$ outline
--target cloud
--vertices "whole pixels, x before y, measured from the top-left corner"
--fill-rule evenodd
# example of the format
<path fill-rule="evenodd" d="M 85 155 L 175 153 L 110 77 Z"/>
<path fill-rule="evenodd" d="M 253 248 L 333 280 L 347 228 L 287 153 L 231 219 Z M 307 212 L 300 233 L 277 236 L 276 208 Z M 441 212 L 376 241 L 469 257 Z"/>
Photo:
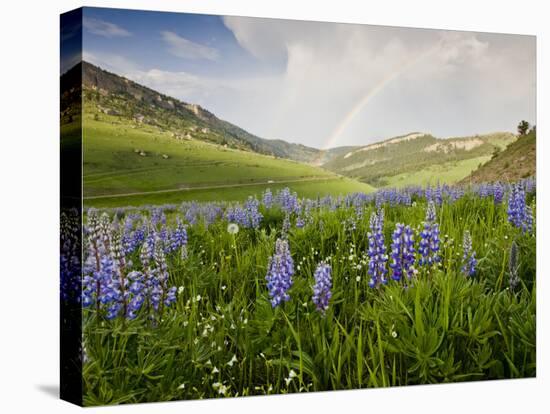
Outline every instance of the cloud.
<path fill-rule="evenodd" d="M 176 33 L 169 31 L 163 31 L 161 34 L 163 41 L 169 46 L 168 51 L 175 56 L 186 59 L 197 60 L 201 59 L 208 60 L 215 60 L 219 58 L 219 53 L 216 49 L 193 42 L 176 34 Z"/>
<path fill-rule="evenodd" d="M 131 33 L 123 28 L 113 23 L 105 21 L 100 19 L 88 17 L 84 17 L 83 21 L 83 25 L 86 30 L 91 33 L 96 35 L 105 37 L 109 38 L 116 37 L 126 37 L 131 36 Z"/>
<path fill-rule="evenodd" d="M 180 57 L 212 60 L 225 70 L 204 72 L 200 67 L 186 70 L 168 69 L 160 62 L 132 62 L 118 55 L 105 55 L 95 51 L 92 62 L 161 92 L 187 102 L 197 103 L 225 119 L 261 137 L 282 139 L 318 147 L 329 145 L 362 145 L 378 140 L 415 131 L 428 132 L 440 137 L 461 136 L 503 130 L 514 131 L 519 119 L 535 122 L 535 43 L 533 37 L 510 35 L 341 24 L 230 17 L 223 20 L 243 50 L 257 63 L 246 70 L 225 68 L 224 61 L 217 51 L 197 44 L 170 32 L 164 32 L 163 37 L 179 49 Z"/>
<path fill-rule="evenodd" d="M 264 96 L 265 115 L 247 119 L 245 112 L 251 109 L 237 99 L 243 113 L 238 119 L 258 134 L 270 137 L 294 138 L 309 145 L 322 146 L 328 142 L 336 145 L 365 143 L 416 130 L 431 132 L 439 136 L 465 135 L 498 130 L 513 130 L 520 118 L 534 119 L 535 87 L 535 58 L 534 37 L 347 24 L 335 24 L 235 17 L 226 17 L 223 22 L 233 33 L 240 46 L 259 60 L 268 63 L 283 60 L 285 69 L 278 79 L 278 86 L 270 96 L 269 89 L 257 91 Z M 340 127 L 351 112 L 356 114 L 344 128 Z M 334 143 L 329 142 L 335 131 L 339 135 Z"/>

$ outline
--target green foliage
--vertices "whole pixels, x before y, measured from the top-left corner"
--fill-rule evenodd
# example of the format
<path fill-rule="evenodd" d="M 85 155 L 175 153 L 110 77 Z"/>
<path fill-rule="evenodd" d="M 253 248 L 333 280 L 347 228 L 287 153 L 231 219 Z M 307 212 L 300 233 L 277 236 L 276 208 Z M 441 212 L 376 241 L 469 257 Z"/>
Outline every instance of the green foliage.
<path fill-rule="evenodd" d="M 529 122 L 523 120 L 521 121 L 520 121 L 517 127 L 518 134 L 521 135 L 526 135 L 528 131 L 530 126 Z"/>
<path fill-rule="evenodd" d="M 516 229 L 507 222 L 506 205 L 494 205 L 491 200 L 467 196 L 450 205 L 445 203 L 438 211 L 442 243 L 442 263 L 436 268 L 420 268 L 418 275 L 406 285 L 392 281 L 378 289 L 369 288 L 366 259 L 368 218 L 375 206 L 368 207 L 354 231 L 341 225 L 354 213 L 353 209 L 313 211 L 313 223 L 302 229 L 293 228 L 288 237 L 296 268 L 290 301 L 274 310 L 269 303 L 264 279 L 268 260 L 280 231 L 284 214 L 276 210 L 264 211 L 265 218 L 259 230 L 241 229 L 233 239 L 223 222 L 189 227 L 188 260 L 169 255 L 170 284 L 181 287 L 175 307 L 166 312 L 163 320 L 155 326 L 141 316 L 132 321 L 100 321 L 92 309 L 85 309 L 83 322 L 85 355 L 84 374 L 85 405 L 91 405 L 344 389 L 510 378 L 532 377 L 536 375 L 535 236 Z M 331 264 L 334 290 L 329 309 L 324 317 L 316 311 L 311 299 L 314 268 L 323 258 Z M 419 230 L 424 215 L 426 204 L 418 201 L 413 207 L 385 207 L 385 231 L 387 241 L 396 222 L 404 222 Z M 462 255 L 461 241 L 465 229 L 470 231 L 478 260 L 478 269 L 474 277 L 468 278 L 461 273 Z M 514 292 L 508 290 L 510 245 L 514 239 L 517 245 L 517 271 L 521 283 Z M 174 222 L 176 213 L 169 213 L 168 222 Z"/>

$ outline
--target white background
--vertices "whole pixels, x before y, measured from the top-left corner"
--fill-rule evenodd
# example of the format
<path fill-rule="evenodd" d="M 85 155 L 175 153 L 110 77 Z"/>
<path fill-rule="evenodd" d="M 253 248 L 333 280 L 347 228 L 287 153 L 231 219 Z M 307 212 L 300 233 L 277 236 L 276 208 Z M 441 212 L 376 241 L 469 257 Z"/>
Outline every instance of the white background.
<path fill-rule="evenodd" d="M 58 258 L 59 140 L 58 116 L 59 64 L 59 14 L 82 5 L 300 19 L 432 28 L 503 32 L 537 35 L 538 65 L 538 147 L 537 244 L 538 284 L 537 379 L 352 391 L 347 391 L 301 395 L 135 405 L 116 408 L 101 408 L 102 412 L 162 413 L 167 412 L 296 412 L 300 410 L 322 412 L 338 411 L 432 413 L 496 412 L 501 413 L 548 412 L 550 387 L 548 324 L 549 307 L 547 275 L 549 266 L 548 243 L 548 220 L 545 211 L 548 207 L 547 165 L 543 155 L 548 153 L 548 142 L 550 52 L 549 13 L 545 9 L 545 1 L 515 0 L 486 1 L 474 0 L 447 1 L 437 0 L 368 1 L 230 0 L 223 1 L 207 0 L 120 0 L 79 2 L 66 0 L 40 1 L 7 0 L 2 3 L 0 47 L 0 256 L 0 411 L 4 413 L 35 412 L 73 413 L 77 408 L 58 399 Z"/>

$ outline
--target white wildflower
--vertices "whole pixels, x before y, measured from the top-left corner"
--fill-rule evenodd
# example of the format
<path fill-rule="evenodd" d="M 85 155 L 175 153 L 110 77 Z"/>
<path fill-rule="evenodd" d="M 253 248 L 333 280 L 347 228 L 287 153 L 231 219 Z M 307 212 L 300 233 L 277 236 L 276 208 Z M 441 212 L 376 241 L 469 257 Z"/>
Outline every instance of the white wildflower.
<path fill-rule="evenodd" d="M 228 233 L 233 234 L 233 235 L 238 233 L 239 231 L 239 226 L 235 223 L 230 223 L 227 228 Z"/>
<path fill-rule="evenodd" d="M 226 364 L 231 367 L 235 364 L 234 363 L 238 362 L 236 355 L 233 355 L 232 359 Z"/>

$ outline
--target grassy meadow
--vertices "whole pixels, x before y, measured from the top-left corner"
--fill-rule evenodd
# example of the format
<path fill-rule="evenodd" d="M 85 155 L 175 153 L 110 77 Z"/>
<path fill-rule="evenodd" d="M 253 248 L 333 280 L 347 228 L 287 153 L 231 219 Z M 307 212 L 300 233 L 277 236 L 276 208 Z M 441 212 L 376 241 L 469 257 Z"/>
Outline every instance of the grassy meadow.
<path fill-rule="evenodd" d="M 453 161 L 440 164 L 435 164 L 413 172 L 404 173 L 384 178 L 384 186 L 391 188 L 399 188 L 413 185 L 434 186 L 438 184 L 455 183 L 460 181 L 471 174 L 480 165 L 490 160 L 491 156 L 482 156 L 459 161 Z"/>
<path fill-rule="evenodd" d="M 301 195 L 309 197 L 344 194 L 351 192 L 370 192 L 375 189 L 367 184 L 337 175 L 324 169 L 293 161 L 222 146 L 194 139 L 177 140 L 168 132 L 153 126 L 137 125 L 131 121 L 103 114 L 97 121 L 94 113 L 90 112 L 85 116 L 83 124 L 83 151 L 84 161 L 83 184 L 85 205 L 106 207 L 133 205 L 174 203 L 192 200 L 206 201 L 223 200 L 244 200 L 250 195 L 257 195 L 267 188 L 291 187 Z"/>
<path fill-rule="evenodd" d="M 384 197 L 359 195 L 345 199 L 298 200 L 299 207 L 288 207 L 296 197 L 284 192 L 263 197 L 259 206 L 243 208 L 260 222 L 241 221 L 235 230 L 231 225 L 231 205 L 222 203 L 201 204 L 185 203 L 179 207 L 88 211 L 85 253 L 95 267 L 94 250 L 105 256 L 110 248 L 117 266 L 112 277 L 130 280 L 123 285 L 131 292 L 122 300 L 131 310 L 139 298 L 139 277 L 154 278 L 164 271 L 167 279 L 160 279 L 166 305 L 160 305 L 151 290 L 135 312 L 125 317 L 120 302 L 113 301 L 112 291 L 99 305 L 93 301 L 95 284 L 86 285 L 84 316 L 84 404 L 90 406 L 97 405 L 255 395 L 531 377 L 536 375 L 535 229 L 523 230 L 509 222 L 507 203 L 472 191 L 453 199 L 451 189 L 436 206 L 431 226 L 439 226 L 438 250 L 439 260 L 423 265 L 421 247 L 429 208 L 424 192 L 415 191 L 398 203 L 387 193 Z M 287 299 L 274 307 L 272 291 L 266 281 L 277 258 L 276 240 L 285 240 L 293 265 Z M 397 278 L 392 262 L 397 222 L 409 225 L 414 235 L 414 276 Z M 331 293 L 326 308 L 320 308 L 313 298 L 317 268 L 322 263 L 330 265 Z M 383 257 L 372 255 L 373 232 L 382 235 L 387 274 L 385 282 L 372 285 L 371 263 Z M 465 269 L 473 250 L 477 262 L 473 273 Z M 530 209 L 535 207 L 534 193 L 527 193 L 525 200 Z M 101 261 L 103 273 L 113 272 L 107 257 Z M 185 239 L 172 250 L 181 228 L 185 228 Z M 373 229 L 373 216 L 383 217 L 381 229 Z M 470 256 L 466 256 L 465 237 L 468 232 L 471 244 Z M 149 239 L 155 246 L 155 253 L 147 257 Z"/>

